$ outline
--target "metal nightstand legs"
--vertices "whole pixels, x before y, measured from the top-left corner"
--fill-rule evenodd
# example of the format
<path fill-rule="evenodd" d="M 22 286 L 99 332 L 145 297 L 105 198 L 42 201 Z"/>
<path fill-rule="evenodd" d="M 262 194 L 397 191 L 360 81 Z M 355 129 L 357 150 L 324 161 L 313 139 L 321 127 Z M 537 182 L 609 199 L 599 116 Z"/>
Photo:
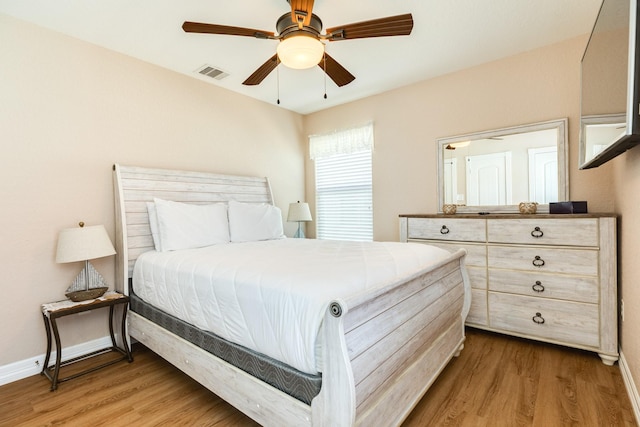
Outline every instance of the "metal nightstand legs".
<path fill-rule="evenodd" d="M 121 328 L 123 343 L 123 347 L 118 346 L 116 340 L 113 323 L 115 304 L 109 305 L 109 330 L 112 346 L 108 347 L 92 352 L 61 362 L 62 351 L 60 338 L 56 320 L 57 317 L 55 312 L 47 314 L 43 312 L 43 317 L 47 338 L 47 346 L 46 355 L 41 374 L 47 377 L 51 382 L 51 391 L 55 391 L 60 383 L 94 371 L 126 359 L 129 363 L 134 360 L 126 342 L 126 323 L 127 305 L 123 303 L 123 308 Z M 60 368 L 96 356 L 108 353 L 110 352 L 116 352 L 121 354 L 121 357 L 101 364 L 63 378 L 59 378 Z M 56 349 L 56 359 L 55 364 L 49 366 L 52 348 L 52 335 L 51 330 L 53 330 L 53 337 L 55 341 Z"/>

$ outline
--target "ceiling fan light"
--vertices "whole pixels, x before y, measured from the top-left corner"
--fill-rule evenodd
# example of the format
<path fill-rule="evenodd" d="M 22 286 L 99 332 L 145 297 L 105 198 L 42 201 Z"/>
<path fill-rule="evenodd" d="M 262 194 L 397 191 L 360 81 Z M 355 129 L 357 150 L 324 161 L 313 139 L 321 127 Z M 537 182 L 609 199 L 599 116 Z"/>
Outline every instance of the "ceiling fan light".
<path fill-rule="evenodd" d="M 462 141 L 454 143 L 449 144 L 453 149 L 457 148 L 461 148 L 469 146 L 471 143 L 470 139 L 465 141 Z"/>
<path fill-rule="evenodd" d="M 305 69 L 310 68 L 318 64 L 322 58 L 324 53 L 324 44 L 319 40 L 313 37 L 304 35 L 295 35 L 287 38 L 281 41 L 277 48 L 278 59 L 286 66 L 295 69 Z"/>

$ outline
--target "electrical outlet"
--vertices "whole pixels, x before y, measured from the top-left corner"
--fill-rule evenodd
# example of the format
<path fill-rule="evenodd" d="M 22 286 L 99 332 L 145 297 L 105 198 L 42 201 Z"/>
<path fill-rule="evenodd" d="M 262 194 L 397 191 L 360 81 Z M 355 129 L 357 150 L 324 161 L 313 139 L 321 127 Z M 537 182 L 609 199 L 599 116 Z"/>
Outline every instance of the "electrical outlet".
<path fill-rule="evenodd" d="M 625 301 L 621 300 L 620 309 L 620 316 L 622 321 L 624 322 L 624 302 Z"/>

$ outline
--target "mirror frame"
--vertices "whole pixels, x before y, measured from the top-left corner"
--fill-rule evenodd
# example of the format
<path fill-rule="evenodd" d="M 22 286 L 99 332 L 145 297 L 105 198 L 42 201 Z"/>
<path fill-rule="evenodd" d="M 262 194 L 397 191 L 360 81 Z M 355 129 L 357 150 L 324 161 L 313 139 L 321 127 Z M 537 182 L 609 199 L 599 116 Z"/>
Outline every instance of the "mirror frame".
<path fill-rule="evenodd" d="M 437 139 L 437 171 L 438 213 L 443 214 L 444 196 L 444 147 L 453 143 L 471 140 L 485 139 L 502 136 L 552 129 L 556 129 L 557 133 L 558 179 L 558 201 L 569 201 L 568 134 L 568 118 L 561 119 L 490 130 Z M 498 213 L 519 213 L 518 205 L 509 205 L 465 206 L 457 206 L 457 213 L 477 213 L 481 212 Z M 540 204 L 537 213 L 549 213 L 549 204 Z"/>

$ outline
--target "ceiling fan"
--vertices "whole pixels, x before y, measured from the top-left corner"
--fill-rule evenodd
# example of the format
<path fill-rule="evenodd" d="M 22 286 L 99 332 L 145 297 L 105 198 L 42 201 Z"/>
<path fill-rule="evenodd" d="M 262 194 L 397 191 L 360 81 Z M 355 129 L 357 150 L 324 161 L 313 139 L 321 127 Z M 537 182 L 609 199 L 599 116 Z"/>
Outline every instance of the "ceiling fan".
<path fill-rule="evenodd" d="M 318 16 L 312 13 L 314 0 L 287 0 L 291 7 L 291 12 L 281 16 L 276 23 L 277 35 L 272 32 L 247 28 L 185 21 L 182 28 L 185 32 L 243 36 L 280 41 L 276 53 L 243 82 L 244 85 L 259 85 L 281 62 L 286 66 L 299 69 L 310 68 L 317 65 L 340 87 L 351 82 L 356 78 L 325 51 L 323 41 L 337 41 L 364 38 L 405 35 L 409 35 L 413 27 L 413 19 L 411 13 L 328 28 L 322 35 L 322 22 Z"/>

